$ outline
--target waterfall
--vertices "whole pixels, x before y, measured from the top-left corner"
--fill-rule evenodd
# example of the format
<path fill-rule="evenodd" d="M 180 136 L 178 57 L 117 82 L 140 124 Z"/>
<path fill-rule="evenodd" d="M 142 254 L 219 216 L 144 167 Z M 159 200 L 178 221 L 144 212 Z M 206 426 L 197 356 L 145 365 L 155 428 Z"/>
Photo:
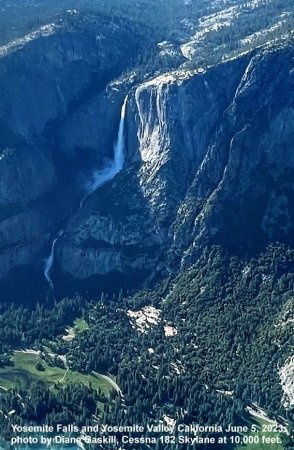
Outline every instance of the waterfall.
<path fill-rule="evenodd" d="M 87 193 L 82 199 L 80 203 L 80 209 L 83 208 L 85 201 L 91 193 L 92 193 L 98 188 L 115 177 L 116 174 L 122 169 L 124 161 L 124 139 L 125 117 L 126 112 L 127 96 L 126 96 L 122 105 L 118 132 L 117 139 L 114 145 L 114 159 L 110 162 L 102 169 L 95 171 L 92 176 L 92 180 L 87 183 L 86 188 Z"/>
<path fill-rule="evenodd" d="M 53 265 L 54 264 L 55 248 L 56 243 L 63 233 L 63 230 L 60 230 L 56 238 L 54 239 L 51 247 L 51 251 L 49 257 L 45 260 L 44 275 L 49 284 L 52 289 L 54 289 L 54 286 L 52 281 L 50 277 L 50 273 Z"/>
<path fill-rule="evenodd" d="M 120 122 L 119 127 L 117 141 L 114 147 L 114 165 L 116 168 L 116 173 L 120 171 L 123 167 L 124 159 L 124 140 L 125 118 L 126 110 L 127 96 L 126 96 L 123 103 L 121 110 Z"/>
<path fill-rule="evenodd" d="M 114 178 L 117 173 L 122 169 L 124 161 L 124 138 L 125 118 L 126 110 L 127 96 L 126 96 L 123 103 L 121 110 L 120 120 L 118 132 L 117 139 L 114 145 L 114 159 L 102 169 L 94 172 L 93 176 L 93 180 L 88 185 L 88 191 L 87 196 L 93 192 L 99 187 Z M 86 196 L 83 201 L 84 202 Z"/>
<path fill-rule="evenodd" d="M 124 138 L 125 118 L 126 110 L 127 96 L 126 96 L 123 103 L 121 110 L 119 127 L 118 132 L 117 139 L 114 145 L 114 156 L 113 160 L 102 169 L 94 172 L 92 181 L 88 183 L 87 188 L 87 194 L 83 198 L 80 203 L 80 209 L 83 207 L 84 203 L 88 196 L 98 188 L 115 177 L 116 174 L 123 168 L 124 158 Z M 55 246 L 58 240 L 63 234 L 63 230 L 61 230 L 53 241 L 50 254 L 45 263 L 44 271 L 44 275 L 49 284 L 52 289 L 54 289 L 53 283 L 50 277 L 50 272 L 54 263 L 55 250 Z"/>

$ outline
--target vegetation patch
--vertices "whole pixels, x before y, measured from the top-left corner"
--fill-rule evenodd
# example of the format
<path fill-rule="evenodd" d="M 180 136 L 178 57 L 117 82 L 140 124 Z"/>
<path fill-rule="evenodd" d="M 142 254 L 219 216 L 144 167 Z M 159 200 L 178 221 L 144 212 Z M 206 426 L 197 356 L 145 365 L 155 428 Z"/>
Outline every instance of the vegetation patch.
<path fill-rule="evenodd" d="M 102 392 L 107 396 L 112 388 L 108 381 L 103 378 L 98 374 L 82 374 L 68 369 L 50 365 L 36 352 L 26 351 L 15 351 L 13 358 L 14 365 L 0 369 L 1 386 L 6 389 L 27 389 L 35 382 L 41 382 L 50 388 L 59 387 L 74 383 L 79 383 Z M 85 326 L 82 320 L 79 326 Z M 41 364 L 44 370 L 40 370 L 40 366 Z"/>
<path fill-rule="evenodd" d="M 79 318 L 74 321 L 74 330 L 77 332 L 81 332 L 85 331 L 89 328 L 88 324 L 84 319 L 80 318 Z"/>

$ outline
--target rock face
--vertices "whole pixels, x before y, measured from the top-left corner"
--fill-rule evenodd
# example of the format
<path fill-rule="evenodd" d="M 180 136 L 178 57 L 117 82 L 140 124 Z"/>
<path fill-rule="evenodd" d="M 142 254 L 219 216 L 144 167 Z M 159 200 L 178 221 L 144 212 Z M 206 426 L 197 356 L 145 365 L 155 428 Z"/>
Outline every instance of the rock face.
<path fill-rule="evenodd" d="M 204 72 L 178 70 L 158 77 L 133 88 L 128 97 L 126 125 L 126 158 L 124 171 L 89 197 L 83 209 L 69 221 L 64 237 L 57 244 L 58 271 L 63 276 L 86 281 L 96 275 L 120 274 L 131 279 L 134 268 L 139 279 L 132 279 L 135 284 L 148 276 L 152 278 L 158 273 L 165 273 L 189 264 L 196 258 L 201 248 L 208 243 L 219 244 L 236 253 L 255 251 L 272 240 L 289 241 L 293 235 L 293 145 L 294 141 L 293 116 L 293 92 L 294 72 L 292 67 L 293 45 L 267 47 L 213 67 Z"/>
<path fill-rule="evenodd" d="M 114 26 L 103 19 L 74 17 L 68 21 L 47 25 L 39 30 L 0 49 L 0 280 L 17 267 L 34 265 L 40 268 L 59 229 L 64 229 L 64 234 L 57 242 L 53 277 L 57 286 L 68 285 L 83 289 L 93 284 L 95 293 L 97 282 L 117 275 L 117 286 L 137 286 L 162 274 L 171 273 L 194 262 L 206 244 L 219 244 L 234 253 L 254 252 L 273 241 L 291 242 L 293 231 L 293 139 L 293 46 L 290 42 L 263 47 L 205 70 L 172 70 L 129 88 L 125 127 L 125 167 L 116 177 L 89 196 L 82 209 L 78 208 L 82 184 L 113 155 L 113 146 L 117 133 L 120 108 L 125 94 L 120 83 L 108 85 L 128 65 L 128 61 L 140 48 L 140 37 L 135 43 L 133 38 L 135 30 L 120 21 Z"/>
<path fill-rule="evenodd" d="M 123 70 L 140 47 L 139 39 L 130 45 L 130 32 L 134 33 L 126 23 L 109 24 L 106 19 L 79 16 L 57 21 L 0 48 L 0 278 L 8 274 L 10 269 L 31 264 L 41 267 L 43 258 L 49 250 L 50 242 L 61 223 L 74 208 L 81 188 L 74 180 L 83 181 L 76 176 L 82 170 L 101 165 L 105 157 L 111 157 L 112 145 L 116 131 L 109 126 L 106 133 L 107 121 L 117 123 L 119 115 L 119 102 L 113 92 L 105 93 L 105 87 L 115 75 Z"/>
<path fill-rule="evenodd" d="M 293 84 L 294 80 L 291 60 L 293 53 L 293 46 L 265 49 L 252 56 L 241 78 L 220 125 L 184 202 L 183 207 L 193 204 L 184 220 L 177 221 L 175 228 L 177 237 L 190 232 L 192 236 L 189 249 L 183 260 L 195 253 L 195 249 L 205 240 L 222 245 L 237 253 L 256 251 L 271 240 L 290 241 L 293 231 L 293 167 L 293 94 Z"/>

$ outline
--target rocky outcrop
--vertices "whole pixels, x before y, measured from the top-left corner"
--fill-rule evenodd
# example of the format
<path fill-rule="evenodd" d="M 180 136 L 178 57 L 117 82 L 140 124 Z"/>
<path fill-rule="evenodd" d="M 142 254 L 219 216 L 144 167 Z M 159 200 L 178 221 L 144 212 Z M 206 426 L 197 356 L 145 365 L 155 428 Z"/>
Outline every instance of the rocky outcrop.
<path fill-rule="evenodd" d="M 158 273 L 165 273 L 189 264 L 196 258 L 201 248 L 209 243 L 219 244 L 234 252 L 250 252 L 275 239 L 284 241 L 291 238 L 293 230 L 293 156 L 291 151 L 293 144 L 293 95 L 293 73 L 291 66 L 292 45 L 265 48 L 216 66 L 204 72 L 188 71 L 176 71 L 159 76 L 132 89 L 128 97 L 125 170 L 111 182 L 95 192 L 87 201 L 84 208 L 69 223 L 64 236 L 57 244 L 58 270 L 63 274 L 86 282 L 90 277 L 117 272 L 127 277 L 132 271 L 153 277 Z"/>
<path fill-rule="evenodd" d="M 283 405 L 286 409 L 292 407 L 294 404 L 294 384 L 293 380 L 294 374 L 294 358 L 293 356 L 288 359 L 284 365 L 279 371 L 280 378 L 282 387 L 284 393 L 283 400 Z"/>
<path fill-rule="evenodd" d="M 124 20 L 110 24 L 107 18 L 77 15 L 56 19 L 56 23 L 43 26 L 38 30 L 0 48 L 0 229 L 1 277 L 9 273 L 11 268 L 31 264 L 42 267 L 44 255 L 49 251 L 50 242 L 60 225 L 75 208 L 80 194 L 82 178 L 80 172 L 101 165 L 105 157 L 112 157 L 112 144 L 117 130 L 109 125 L 118 122 L 120 94 L 111 91 L 106 94 L 105 87 L 114 76 L 123 70 L 140 47 L 140 37 L 130 44 L 130 33 L 137 32 Z"/>
<path fill-rule="evenodd" d="M 293 233 L 293 176 L 293 101 L 293 84 L 294 80 L 291 61 L 293 53 L 293 45 L 273 48 L 266 48 L 251 57 L 215 137 L 197 174 L 182 206 L 189 212 L 183 219 L 180 209 L 175 227 L 177 240 L 189 232 L 191 245 L 183 258 L 183 264 L 189 263 L 193 254 L 197 257 L 197 250 L 205 241 L 222 245 L 234 252 L 240 253 L 258 251 L 269 242 L 274 241 L 291 242 Z"/>

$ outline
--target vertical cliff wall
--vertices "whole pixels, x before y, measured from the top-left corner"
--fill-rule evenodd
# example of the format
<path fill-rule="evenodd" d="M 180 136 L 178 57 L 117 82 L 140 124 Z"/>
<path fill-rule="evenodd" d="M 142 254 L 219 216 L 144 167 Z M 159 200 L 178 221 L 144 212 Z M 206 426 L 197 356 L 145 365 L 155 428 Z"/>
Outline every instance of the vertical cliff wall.
<path fill-rule="evenodd" d="M 157 77 L 132 89 L 128 97 L 126 136 L 126 160 L 124 172 L 90 197 L 84 209 L 69 222 L 65 235 L 58 244 L 58 271 L 69 279 L 86 280 L 97 275 L 102 276 L 116 273 L 122 278 L 129 277 L 131 283 L 142 282 L 139 272 L 143 278 L 169 272 L 182 265 L 191 264 L 204 246 L 210 243 L 219 244 L 234 252 L 255 251 L 273 239 L 289 240 L 293 228 L 292 181 L 293 159 L 291 149 L 293 138 L 292 118 L 293 110 L 293 96 L 285 93 L 292 92 L 293 75 L 290 55 L 294 48 L 290 45 L 263 49 L 216 66 L 204 72 L 178 71 Z M 275 78 L 268 78 L 272 71 L 278 74 Z"/>
<path fill-rule="evenodd" d="M 52 238 L 73 210 L 77 208 L 85 181 L 92 171 L 103 166 L 105 158 L 112 158 L 112 145 L 119 117 L 120 94 L 111 89 L 106 93 L 106 85 L 127 66 L 140 47 L 140 37 L 130 45 L 128 36 L 135 31 L 124 21 L 120 21 L 115 27 L 105 18 L 84 17 L 75 19 L 70 25 L 60 22 L 43 27 L 38 31 L 0 48 L 0 278 L 4 277 L 17 267 L 33 266 L 42 273 L 43 259 L 49 250 Z"/>
<path fill-rule="evenodd" d="M 91 195 L 82 209 L 69 221 L 65 234 L 57 244 L 57 270 L 68 279 L 85 280 L 85 286 L 89 284 L 89 279 L 96 276 L 101 277 L 116 273 L 119 279 L 131 285 L 141 283 L 144 278 L 160 273 L 165 266 L 172 241 L 172 225 L 177 216 L 177 212 L 184 198 L 197 170 L 201 165 L 206 154 L 207 149 L 246 67 L 246 58 L 206 72 L 176 72 L 160 76 L 131 89 L 128 97 L 126 119 L 126 149 L 124 170 L 110 183 L 104 186 Z"/>

